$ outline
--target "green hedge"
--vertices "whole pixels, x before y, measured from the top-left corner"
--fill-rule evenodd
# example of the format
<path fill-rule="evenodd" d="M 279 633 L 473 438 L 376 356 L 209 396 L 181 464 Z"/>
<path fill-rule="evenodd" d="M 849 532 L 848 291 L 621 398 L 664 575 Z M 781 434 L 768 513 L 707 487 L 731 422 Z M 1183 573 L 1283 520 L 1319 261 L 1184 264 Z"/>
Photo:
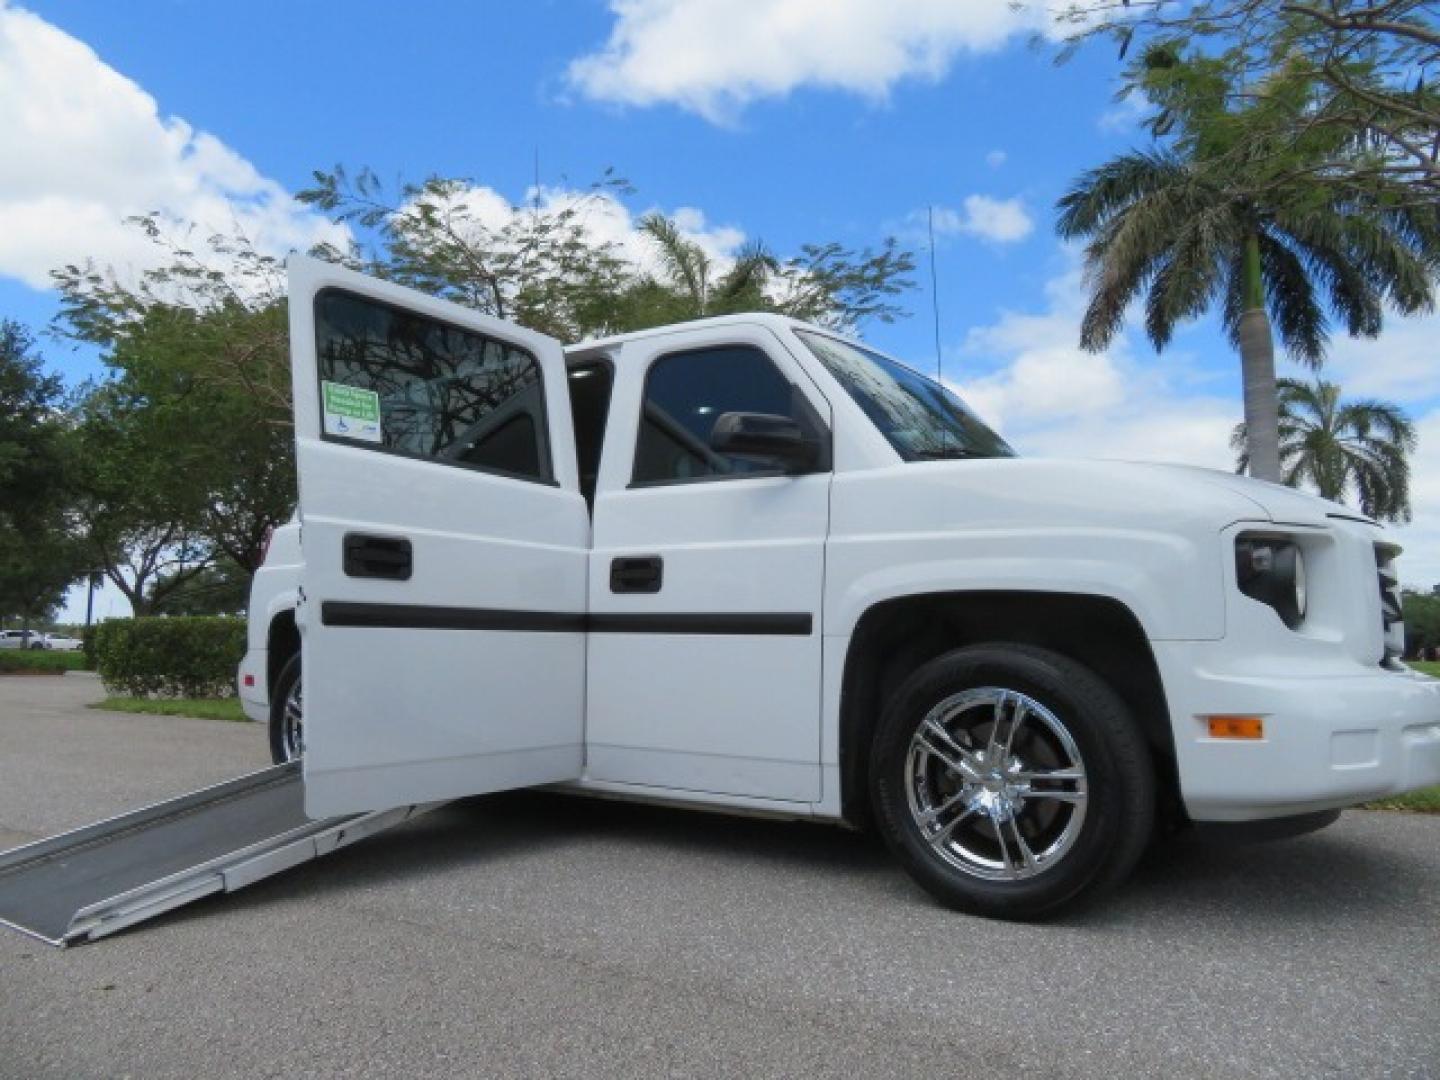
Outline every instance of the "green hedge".
<path fill-rule="evenodd" d="M 32 650 L 0 650 L 0 673 L 24 671 L 62 672 L 72 670 L 81 670 L 84 666 L 84 656 L 79 652 L 51 650 L 42 651 Z"/>
<path fill-rule="evenodd" d="M 110 619 L 96 626 L 94 646 L 99 674 L 107 690 L 113 694 L 195 698 L 227 697 L 234 694 L 236 670 L 246 648 L 246 626 L 245 619 L 219 616 Z"/>

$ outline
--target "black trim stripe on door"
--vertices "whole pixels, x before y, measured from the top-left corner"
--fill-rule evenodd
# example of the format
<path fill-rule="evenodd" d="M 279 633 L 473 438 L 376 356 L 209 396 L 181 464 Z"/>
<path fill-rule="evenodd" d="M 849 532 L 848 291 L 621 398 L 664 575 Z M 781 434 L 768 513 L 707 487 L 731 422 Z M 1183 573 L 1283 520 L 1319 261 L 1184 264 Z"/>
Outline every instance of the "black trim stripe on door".
<path fill-rule="evenodd" d="M 808 636 L 813 630 L 813 616 L 808 613 L 608 613 L 592 614 L 338 601 L 321 602 L 321 624 L 329 627 L 486 630 L 495 631 L 628 633 L 720 635 L 763 635 Z"/>
<path fill-rule="evenodd" d="M 587 616 L 588 631 L 599 633 L 707 634 L 714 635 L 790 635 L 807 636 L 812 632 L 813 620 L 809 613 L 658 613 L 620 614 L 598 613 Z"/>

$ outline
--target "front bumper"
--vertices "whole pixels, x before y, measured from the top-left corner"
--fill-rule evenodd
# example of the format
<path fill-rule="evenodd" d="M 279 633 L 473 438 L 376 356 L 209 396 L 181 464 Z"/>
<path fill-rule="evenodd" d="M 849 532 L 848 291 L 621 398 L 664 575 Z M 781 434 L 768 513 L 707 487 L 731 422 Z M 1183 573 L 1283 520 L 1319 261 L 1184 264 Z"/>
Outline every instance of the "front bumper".
<path fill-rule="evenodd" d="M 1245 821 L 1296 815 L 1351 805 L 1440 783 L 1440 681 L 1414 672 L 1346 665 L 1348 673 L 1281 678 L 1259 675 L 1244 661 L 1228 663 L 1222 642 L 1154 642 L 1154 647 L 1170 707 L 1181 793 L 1188 814 L 1196 821 Z M 1209 736 L 1209 715 L 1263 715 L 1265 738 L 1253 741 L 1214 739 Z"/>

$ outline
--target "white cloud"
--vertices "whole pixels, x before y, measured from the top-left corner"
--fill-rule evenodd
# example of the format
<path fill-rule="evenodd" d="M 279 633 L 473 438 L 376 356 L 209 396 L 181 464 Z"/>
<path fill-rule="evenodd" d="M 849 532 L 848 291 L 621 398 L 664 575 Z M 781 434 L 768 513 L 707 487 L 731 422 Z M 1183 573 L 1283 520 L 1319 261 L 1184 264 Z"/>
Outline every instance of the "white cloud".
<path fill-rule="evenodd" d="M 1382 335 L 1375 339 L 1356 339 L 1344 334 L 1343 328 L 1337 327 L 1321 377 L 1339 384 L 1347 396 L 1390 398 L 1402 402 L 1422 402 L 1440 398 L 1440 318 L 1440 314 L 1408 318 L 1387 314 Z M 1294 371 L 1296 377 L 1309 377 L 1313 373 Z"/>
<path fill-rule="evenodd" d="M 1008 155 L 1004 150 L 996 149 L 986 153 L 985 161 L 988 166 L 993 169 L 997 169 L 1003 166 L 1008 159 Z"/>
<path fill-rule="evenodd" d="M 1012 243 L 1024 239 L 1033 231 L 1034 223 L 1020 198 L 999 199 L 979 194 L 965 196 L 960 209 L 937 207 L 934 211 L 934 228 L 939 235 L 970 235 L 996 243 Z"/>
<path fill-rule="evenodd" d="M 902 78 L 939 79 L 959 53 L 996 50 L 1015 33 L 1047 27 L 1050 19 L 1040 4 L 1015 5 L 1009 0 L 777 0 L 609 0 L 616 19 L 607 42 L 597 51 L 573 61 L 568 70 L 569 82 L 592 99 L 627 105 L 675 104 L 717 122 L 729 121 L 748 104 L 762 98 L 781 97 L 802 86 L 838 89 L 879 100 Z"/>
<path fill-rule="evenodd" d="M 161 256 L 153 244 L 124 219 L 158 210 L 165 224 L 195 223 L 199 235 L 241 229 L 260 250 L 278 254 L 326 241 L 343 245 L 349 231 L 296 203 L 284 189 L 219 140 L 178 118 L 161 116 L 155 98 L 102 61 L 91 48 L 29 12 L 0 2 L 0 272 L 39 289 L 51 286 L 50 270 L 87 259 L 122 270 L 148 268 Z M 548 207 L 582 206 L 586 229 L 595 240 L 612 242 L 624 258 L 645 269 L 656 270 L 654 250 L 637 228 L 637 215 L 617 199 L 560 188 L 542 188 L 524 195 Z M 701 210 L 683 206 L 668 212 L 685 236 L 699 245 L 723 273 L 746 238 L 738 227 L 710 224 Z M 500 228 L 515 211 L 511 201 L 490 187 L 475 186 L 462 199 L 471 218 L 492 229 Z"/>
<path fill-rule="evenodd" d="M 1126 386 L 1120 366 L 1109 356 L 1089 353 L 1059 344 L 1023 350 L 1007 367 L 964 384 L 964 395 L 982 415 L 994 418 L 999 425 L 1016 424 L 1031 426 L 1057 420 L 1080 418 L 1115 406 L 1125 396 Z"/>
<path fill-rule="evenodd" d="M 1227 469 L 1234 466 L 1228 448 L 1229 433 L 1240 413 L 1239 403 L 1212 396 L 1189 394 L 1175 356 L 1145 365 L 1136 360 L 1130 341 L 1124 335 L 1103 354 L 1080 350 L 1078 340 L 1084 293 L 1077 266 L 1046 284 L 1047 308 L 1039 313 L 1004 312 L 995 323 L 969 331 L 960 352 L 983 372 L 956 381 L 959 392 L 1025 454 L 1177 462 Z"/>
<path fill-rule="evenodd" d="M 29 12 L 0 2 L 0 237 L 0 272 L 37 288 L 49 287 L 51 269 L 88 258 L 120 268 L 152 266 L 156 249 L 123 219 L 157 210 L 170 222 L 194 222 L 205 232 L 241 230 L 263 251 L 278 253 L 323 241 L 343 242 L 347 232 L 295 203 L 283 188 L 214 137 L 174 117 L 161 117 L 155 100 L 132 81 L 108 66 L 86 45 Z"/>

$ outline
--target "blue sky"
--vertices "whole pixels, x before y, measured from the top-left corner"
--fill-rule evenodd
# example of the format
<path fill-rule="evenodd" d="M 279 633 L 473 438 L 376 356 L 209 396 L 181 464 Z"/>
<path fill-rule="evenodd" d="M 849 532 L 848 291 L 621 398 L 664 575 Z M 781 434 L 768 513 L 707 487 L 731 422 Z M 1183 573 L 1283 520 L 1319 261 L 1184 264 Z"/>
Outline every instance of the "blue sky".
<path fill-rule="evenodd" d="M 1083 296 L 1076 256 L 1053 237 L 1053 202 L 1080 171 L 1143 139 L 1134 109 L 1114 103 L 1116 61 L 1109 47 L 1097 46 L 1057 68 L 1052 50 L 1029 43 L 1038 17 L 994 0 L 634 0 L 505 4 L 252 1 L 244 6 L 183 0 L 135 0 L 122 4 L 0 0 L 0 304 L 0 313 L 41 328 L 56 310 L 44 271 L 86 254 L 124 267 L 146 255 L 117 223 L 126 214 L 158 209 L 178 217 L 239 218 L 277 252 L 318 238 L 327 226 L 287 200 L 319 167 L 368 164 L 383 176 L 460 175 L 515 201 L 536 178 L 557 195 L 614 168 L 638 188 L 605 226 L 618 240 L 645 209 L 681 210 L 694 235 L 721 256 L 742 238 L 760 238 L 782 255 L 808 240 L 873 246 L 891 233 L 918 248 L 928 205 L 941 228 L 937 255 L 945 374 L 1025 452 L 1227 463 L 1226 432 L 1239 415 L 1238 362 L 1209 321 L 1190 329 L 1160 358 L 1133 332 L 1100 357 L 1080 353 L 1074 340 Z M 1351 391 L 1401 400 L 1423 428 L 1416 524 L 1401 531 L 1411 581 L 1440 581 L 1440 478 L 1440 453 L 1440 380 L 1431 375 L 1439 321 L 1395 321 L 1379 343 L 1336 342 L 1329 374 Z M 864 329 L 875 344 L 933 370 L 929 292 L 922 287 L 906 297 L 912 318 Z M 44 355 L 73 381 L 98 372 L 93 356 L 47 342 Z"/>

